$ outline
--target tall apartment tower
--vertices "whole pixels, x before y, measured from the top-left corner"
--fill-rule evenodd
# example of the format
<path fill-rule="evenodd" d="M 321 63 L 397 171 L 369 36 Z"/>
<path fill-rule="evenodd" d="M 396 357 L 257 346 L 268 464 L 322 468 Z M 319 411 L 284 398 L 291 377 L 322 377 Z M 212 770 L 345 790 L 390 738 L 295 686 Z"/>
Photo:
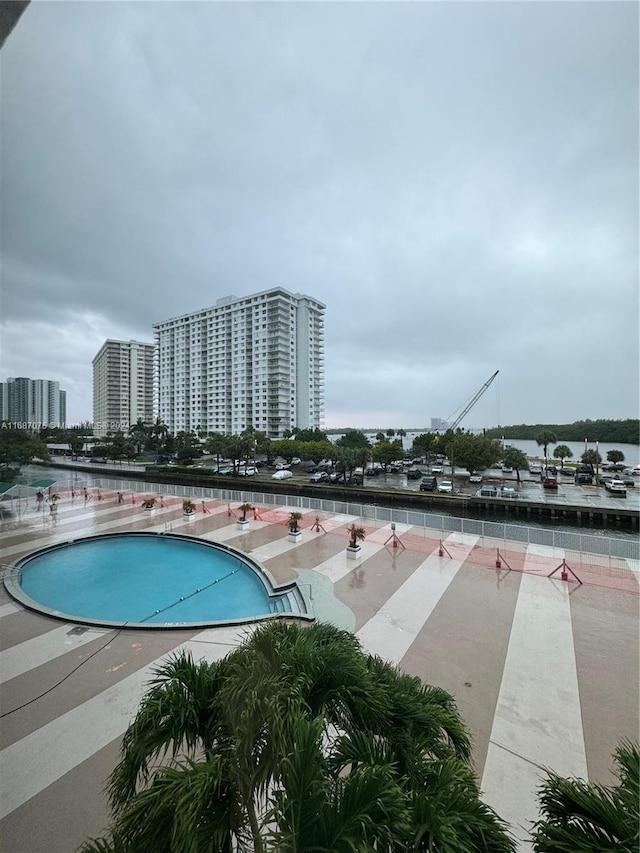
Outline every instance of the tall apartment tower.
<path fill-rule="evenodd" d="M 324 305 L 311 297 L 275 288 L 251 296 L 221 298 L 210 308 L 154 324 L 158 363 L 158 398 L 159 416 L 172 432 L 199 430 L 237 435 L 249 427 L 280 439 L 291 428 L 320 428 L 324 415 Z"/>
<path fill-rule="evenodd" d="M 25 429 L 36 430 L 47 427 L 64 427 L 66 420 L 66 392 L 61 390 L 57 381 L 20 377 L 16 378 L 8 378 L 6 382 L 1 383 L 0 396 L 0 420 L 8 421 Z"/>
<path fill-rule="evenodd" d="M 121 431 L 126 432 L 139 418 L 148 423 L 152 423 L 154 416 L 154 344 L 135 341 L 121 341 L 108 339 L 103 345 L 93 360 L 93 407 L 94 435 L 102 436 L 109 432 Z"/>

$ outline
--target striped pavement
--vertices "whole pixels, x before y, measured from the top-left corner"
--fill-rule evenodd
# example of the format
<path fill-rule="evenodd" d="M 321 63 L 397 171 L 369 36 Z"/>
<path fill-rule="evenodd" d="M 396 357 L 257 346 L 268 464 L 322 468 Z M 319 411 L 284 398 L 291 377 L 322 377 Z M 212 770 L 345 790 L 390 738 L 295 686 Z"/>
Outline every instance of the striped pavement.
<path fill-rule="evenodd" d="M 486 800 L 509 821 L 523 851 L 530 849 L 528 831 L 537 814 L 536 791 L 543 768 L 609 783 L 611 753 L 620 737 L 638 735 L 638 565 L 617 568 L 612 583 L 578 585 L 547 577 L 564 555 L 533 546 L 506 561 L 518 571 L 496 568 L 490 543 L 453 533 L 445 538 L 441 557 L 439 533 L 397 524 L 396 533 L 408 547 L 392 547 L 390 525 L 375 526 L 352 515 L 322 516 L 322 531 L 313 530 L 314 512 L 304 514 L 299 542 L 288 541 L 285 510 L 267 510 L 242 533 L 227 505 L 212 501 L 190 521 L 182 516 L 181 499 L 165 497 L 166 505 L 146 514 L 139 505 L 118 504 L 111 492 L 101 502 L 61 501 L 55 520 L 30 507 L 17 525 L 7 525 L 0 533 L 3 566 L 33 549 L 95 533 L 139 530 L 186 533 L 241 548 L 263 564 L 279 584 L 303 575 L 315 578 L 342 609 L 349 608 L 362 647 L 453 693 L 472 734 L 475 766 Z M 189 649 L 197 659 L 217 660 L 240 642 L 247 627 L 157 631 L 109 630 L 75 625 L 24 609 L 2 589 L 0 596 L 0 681 L 1 685 L 0 778 L 0 849 L 12 853 L 71 853 L 85 838 L 101 834 L 109 821 L 103 786 L 117 759 L 120 740 L 137 707 L 155 667 L 179 648 Z M 358 560 L 346 559 L 347 526 L 355 520 L 368 531 Z M 317 597 L 318 618 L 331 618 L 330 600 Z"/>

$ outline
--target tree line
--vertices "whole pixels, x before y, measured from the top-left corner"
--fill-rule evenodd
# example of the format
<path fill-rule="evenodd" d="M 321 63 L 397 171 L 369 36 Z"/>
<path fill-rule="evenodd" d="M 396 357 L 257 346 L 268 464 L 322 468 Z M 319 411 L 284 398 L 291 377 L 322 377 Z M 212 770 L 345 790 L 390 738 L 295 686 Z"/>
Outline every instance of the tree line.
<path fill-rule="evenodd" d="M 589 419 L 562 425 L 536 424 L 523 424 L 492 428 L 485 431 L 486 436 L 496 438 L 534 440 L 541 431 L 546 430 L 553 432 L 559 441 L 583 442 L 586 437 L 590 443 L 596 441 L 610 443 L 640 444 L 640 419 L 613 420 L 607 419 L 587 420 Z"/>

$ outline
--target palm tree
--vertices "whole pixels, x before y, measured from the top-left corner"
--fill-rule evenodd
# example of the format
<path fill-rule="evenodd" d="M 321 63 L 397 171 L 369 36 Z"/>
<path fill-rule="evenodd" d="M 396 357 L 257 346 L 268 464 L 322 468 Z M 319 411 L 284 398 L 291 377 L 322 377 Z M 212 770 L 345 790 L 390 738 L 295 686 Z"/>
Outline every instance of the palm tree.
<path fill-rule="evenodd" d="M 150 437 L 150 431 L 142 418 L 138 418 L 135 424 L 130 426 L 129 431 L 129 436 L 135 444 L 137 455 L 141 453 L 143 445 L 146 449 L 146 445 Z"/>
<path fill-rule="evenodd" d="M 297 533 L 299 530 L 299 522 L 303 516 L 301 512 L 297 511 L 291 511 L 288 521 L 288 525 L 290 533 Z"/>
<path fill-rule="evenodd" d="M 573 453 L 567 445 L 561 444 L 554 449 L 553 453 L 553 457 L 561 460 L 561 468 L 564 469 L 564 461 L 567 457 L 569 459 L 573 457 Z"/>
<path fill-rule="evenodd" d="M 84 844 L 83 853 L 211 853 L 221 851 L 348 853 L 355 851 L 476 851 L 480 853 L 511 853 L 515 848 L 496 813 L 482 803 L 470 763 L 469 737 L 450 695 L 405 674 L 379 658 L 364 654 L 355 635 L 321 622 L 307 627 L 270 620 L 221 661 L 195 663 L 188 652 L 177 653 L 156 671 L 155 678 L 123 740 L 120 762 L 111 776 L 109 792 L 114 818 L 110 835 Z"/>
<path fill-rule="evenodd" d="M 640 846 L 640 753 L 638 744 L 623 739 L 613 755 L 619 769 L 619 785 L 609 788 L 582 780 L 563 778 L 551 773 L 541 790 L 540 796 L 542 819 L 536 823 L 533 836 L 534 850 L 538 853 L 583 853 L 607 853 L 614 850 L 620 853 L 637 853 Z"/>
<path fill-rule="evenodd" d="M 251 503 L 245 502 L 239 506 L 239 510 L 240 510 L 242 514 L 241 521 L 246 521 L 246 516 L 247 512 L 254 508 Z"/>
<path fill-rule="evenodd" d="M 353 524 L 348 528 L 349 540 L 349 547 L 354 549 L 358 546 L 358 542 L 364 540 L 366 533 L 363 527 Z"/>
<path fill-rule="evenodd" d="M 153 424 L 150 428 L 151 439 L 153 448 L 157 451 L 161 449 L 169 433 L 169 428 L 158 416 Z"/>
<path fill-rule="evenodd" d="M 553 431 L 548 429 L 543 429 L 535 439 L 538 446 L 542 446 L 544 450 L 544 456 L 545 468 L 547 467 L 548 451 L 548 445 L 557 443 L 557 437 Z"/>

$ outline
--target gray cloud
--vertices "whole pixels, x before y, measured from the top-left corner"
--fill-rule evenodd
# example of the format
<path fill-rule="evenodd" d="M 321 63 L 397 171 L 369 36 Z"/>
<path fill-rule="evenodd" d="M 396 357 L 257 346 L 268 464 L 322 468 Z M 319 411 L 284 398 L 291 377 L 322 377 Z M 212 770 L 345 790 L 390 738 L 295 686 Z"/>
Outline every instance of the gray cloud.
<path fill-rule="evenodd" d="M 2 50 L 2 374 L 56 377 L 69 392 L 70 420 L 91 415 L 91 360 L 106 337 L 151 339 L 153 322 L 213 304 L 219 296 L 248 294 L 277 284 L 326 302 L 326 424 L 425 426 L 432 416 L 447 417 L 498 368 L 499 381 L 464 423 L 471 427 L 526 421 L 568 421 L 585 417 L 630 417 L 638 415 L 638 7 L 634 4 L 461 3 L 385 4 L 124 3 L 31 4 Z"/>

